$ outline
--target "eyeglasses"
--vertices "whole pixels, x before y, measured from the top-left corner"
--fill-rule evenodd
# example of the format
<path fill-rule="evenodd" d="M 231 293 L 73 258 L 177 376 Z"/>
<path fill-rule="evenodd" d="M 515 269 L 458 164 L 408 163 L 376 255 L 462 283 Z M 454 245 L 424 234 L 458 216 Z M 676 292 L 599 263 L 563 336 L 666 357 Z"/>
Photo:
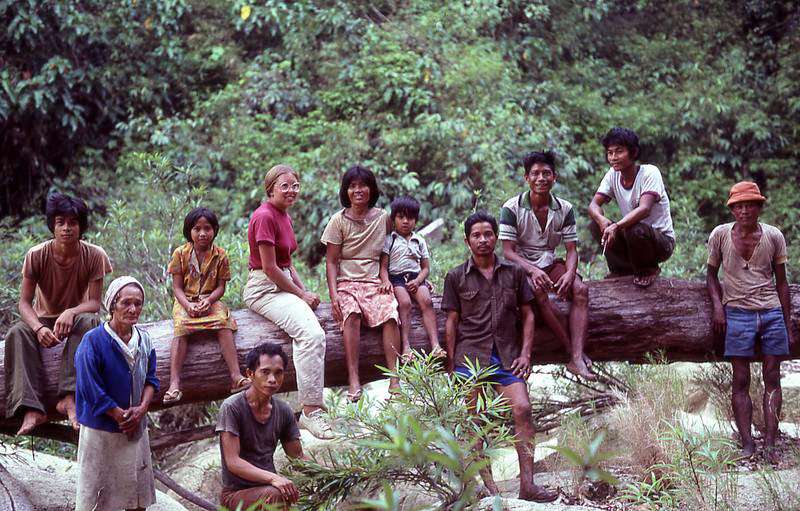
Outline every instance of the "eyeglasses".
<path fill-rule="evenodd" d="M 296 183 L 291 184 L 291 185 L 287 183 L 282 183 L 278 188 L 281 192 L 285 193 L 291 190 L 293 192 L 299 192 L 300 188 L 300 183 L 294 182 Z"/>

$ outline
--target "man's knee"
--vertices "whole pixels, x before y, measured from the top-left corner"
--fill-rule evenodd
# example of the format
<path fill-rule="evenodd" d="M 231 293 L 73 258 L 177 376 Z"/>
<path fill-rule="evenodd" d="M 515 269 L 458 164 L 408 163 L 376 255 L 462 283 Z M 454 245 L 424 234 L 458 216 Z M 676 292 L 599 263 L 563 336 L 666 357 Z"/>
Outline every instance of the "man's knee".
<path fill-rule="evenodd" d="M 418 291 L 415 296 L 416 301 L 421 310 L 426 310 L 433 307 L 433 303 L 432 305 L 432 300 L 429 294 L 423 294 Z"/>
<path fill-rule="evenodd" d="M 280 491 L 276 487 L 272 486 L 265 486 L 262 490 L 260 499 L 258 500 L 266 504 L 284 504 L 285 500 L 282 495 Z"/>
<path fill-rule="evenodd" d="M 35 334 L 33 330 L 25 323 L 22 321 L 18 321 L 12 325 L 8 331 L 6 338 L 7 343 L 13 342 Z"/>
<path fill-rule="evenodd" d="M 735 393 L 745 393 L 749 392 L 750 382 L 750 378 L 749 373 L 737 373 L 735 372 L 733 376 L 732 383 L 732 391 Z"/>
<path fill-rule="evenodd" d="M 519 402 L 512 403 L 512 414 L 516 423 L 527 421 L 531 421 L 532 409 L 531 405 L 529 401 L 524 401 L 520 400 Z"/>
<path fill-rule="evenodd" d="M 276 505 L 287 504 L 279 490 L 273 486 L 261 486 L 248 489 L 243 491 L 239 491 L 228 494 L 224 491 L 220 498 L 220 504 L 232 510 L 236 509 L 241 505 L 241 509 L 246 509 L 256 506 L 254 509 L 258 511 L 262 509 L 259 505 Z"/>
<path fill-rule="evenodd" d="M 5 354 L 7 358 L 11 354 L 13 349 L 17 348 L 24 351 L 28 351 L 35 348 L 38 354 L 38 341 L 36 333 L 27 324 L 22 321 L 17 321 L 9 330 L 6 337 L 6 347 Z"/>

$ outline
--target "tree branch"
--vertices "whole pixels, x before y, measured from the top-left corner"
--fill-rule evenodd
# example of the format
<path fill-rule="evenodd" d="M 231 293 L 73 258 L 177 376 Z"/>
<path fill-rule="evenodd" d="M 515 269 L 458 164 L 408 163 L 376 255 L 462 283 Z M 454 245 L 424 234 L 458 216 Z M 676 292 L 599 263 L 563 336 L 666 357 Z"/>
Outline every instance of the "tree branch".
<path fill-rule="evenodd" d="M 184 488 L 162 471 L 154 467 L 153 469 L 155 478 L 171 490 L 184 499 L 204 509 L 211 511 L 217 511 L 218 506 L 212 503 L 200 496 L 195 494 Z"/>

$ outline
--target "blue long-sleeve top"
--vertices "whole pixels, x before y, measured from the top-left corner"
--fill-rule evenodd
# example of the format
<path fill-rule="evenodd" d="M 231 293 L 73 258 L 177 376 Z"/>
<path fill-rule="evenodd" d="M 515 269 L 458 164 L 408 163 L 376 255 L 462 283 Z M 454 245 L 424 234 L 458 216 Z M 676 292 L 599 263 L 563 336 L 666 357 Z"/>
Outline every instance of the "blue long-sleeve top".
<path fill-rule="evenodd" d="M 101 324 L 85 334 L 76 352 L 75 363 L 77 376 L 76 393 L 76 409 L 78 421 L 83 425 L 96 429 L 111 432 L 121 432 L 115 420 L 105 413 L 116 407 L 126 409 L 140 404 L 143 390 L 146 385 L 152 385 L 157 392 L 159 388 L 159 381 L 155 374 L 156 366 L 156 354 L 149 336 L 147 332 L 136 327 L 139 335 L 140 343 L 138 353 L 131 368 L 117 343 Z M 146 420 L 142 420 L 140 434 L 146 426 Z"/>

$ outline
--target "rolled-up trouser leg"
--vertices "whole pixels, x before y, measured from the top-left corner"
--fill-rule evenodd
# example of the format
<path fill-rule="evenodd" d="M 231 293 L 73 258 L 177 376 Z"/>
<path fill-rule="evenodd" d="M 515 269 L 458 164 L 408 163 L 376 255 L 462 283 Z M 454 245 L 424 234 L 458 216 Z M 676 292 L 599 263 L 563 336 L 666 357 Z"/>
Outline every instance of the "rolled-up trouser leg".
<path fill-rule="evenodd" d="M 627 243 L 625 241 L 623 232 L 618 232 L 615 240 L 611 246 L 607 247 L 604 252 L 609 271 L 619 275 L 627 275 L 634 273 L 634 267 L 632 266 Z M 589 225 L 589 230 L 596 242 L 601 245 L 602 235 L 597 222 L 591 221 Z"/>
<path fill-rule="evenodd" d="M 285 502 L 280 492 L 275 486 L 265 485 L 238 490 L 234 490 L 222 489 L 220 496 L 220 504 L 230 510 L 242 509 L 243 510 L 253 509 L 256 511 L 261 511 L 268 507 L 271 509 L 287 509 L 289 505 L 284 505 Z"/>
<path fill-rule="evenodd" d="M 81 313 L 74 318 L 72 330 L 65 343 L 62 353 L 59 375 L 58 386 L 58 396 L 61 397 L 66 394 L 75 393 L 76 383 L 76 372 L 74 364 L 74 359 L 78 346 L 86 332 L 94 328 L 100 324 L 100 319 L 98 315 L 94 313 Z"/>
<path fill-rule="evenodd" d="M 293 340 L 293 363 L 295 368 L 298 393 L 301 404 L 309 406 L 323 406 L 324 366 L 326 343 L 325 334 L 314 313 L 307 303 L 294 294 L 282 291 L 258 293 L 253 290 L 254 282 L 248 281 L 244 294 L 244 299 L 249 308 L 272 322 L 288 334 Z"/>
<path fill-rule="evenodd" d="M 4 368 L 7 398 L 6 405 L 6 416 L 10 418 L 17 414 L 21 407 L 30 408 L 45 413 L 45 407 L 42 400 L 44 387 L 44 370 L 36 334 L 26 323 L 19 321 L 10 328 L 6 337 L 4 359 Z M 41 322 L 48 327 L 53 327 L 54 319 L 48 318 L 40 318 Z"/>

